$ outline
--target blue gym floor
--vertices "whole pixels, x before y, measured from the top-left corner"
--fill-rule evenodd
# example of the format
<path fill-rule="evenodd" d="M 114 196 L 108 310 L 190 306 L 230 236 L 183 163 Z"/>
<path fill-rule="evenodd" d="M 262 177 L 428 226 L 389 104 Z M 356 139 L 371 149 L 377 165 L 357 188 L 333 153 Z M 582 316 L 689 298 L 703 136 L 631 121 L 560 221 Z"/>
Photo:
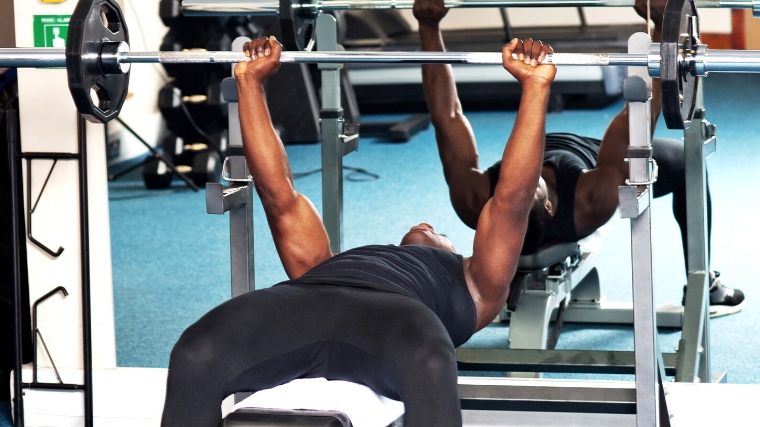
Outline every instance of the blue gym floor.
<path fill-rule="evenodd" d="M 229 223 L 226 217 L 205 214 L 204 192 L 191 193 L 178 181 L 170 191 L 152 192 L 144 189 L 141 182 L 117 182 L 110 185 L 111 229 L 118 366 L 167 367 L 170 349 L 182 330 L 211 308 L 229 298 Z M 728 371 L 729 382 L 746 383 L 760 382 L 751 336 L 758 330 L 754 263 L 759 258 L 753 221 L 760 204 L 756 198 L 754 172 L 760 163 L 760 139 L 755 131 L 760 106 L 745 94 L 760 92 L 760 77 L 712 75 L 706 79 L 705 98 L 708 120 L 718 124 L 718 152 L 709 159 L 714 210 L 712 266 L 721 271 L 723 282 L 744 290 L 748 298 L 747 308 L 740 314 L 714 320 L 711 327 L 712 369 Z M 344 249 L 372 243 L 397 243 L 409 226 L 425 220 L 450 237 L 463 256 L 471 253 L 473 231 L 460 222 L 449 203 L 432 127 L 406 143 L 394 144 L 375 139 L 362 139 L 359 151 L 344 158 L 345 165 L 364 168 L 381 176 L 375 181 L 344 183 Z M 679 305 L 685 278 L 679 232 L 670 210 L 670 197 L 655 200 L 654 208 L 654 246 L 657 304 L 671 301 Z M 623 221 L 606 238 L 599 258 L 604 291 L 608 301 L 631 301 L 629 222 Z M 467 114 L 477 138 L 482 168 L 499 159 L 515 118 L 515 112 L 473 112 Z M 570 349 L 633 349 L 632 328 L 607 326 L 585 327 L 565 325 L 557 348 Z M 548 116 L 547 131 L 571 132 L 600 138 L 609 120 L 621 109 L 622 101 L 600 110 L 570 110 Z M 260 204 L 255 207 L 255 251 L 256 287 L 266 287 L 286 279 L 273 245 Z M 321 167 L 319 145 L 288 145 L 287 150 L 294 173 Z M 474 336 L 467 345 L 482 347 L 505 347 L 508 327 L 492 326 Z M 296 180 L 296 188 L 321 209 L 321 176 L 317 173 Z M 661 330 L 663 351 L 673 351 L 681 333 Z M 682 132 L 668 130 L 661 121 L 656 128 L 659 136 L 682 138 Z"/>
<path fill-rule="evenodd" d="M 147 191 L 138 180 L 110 184 L 110 202 L 114 295 L 118 366 L 166 367 L 172 346 L 182 330 L 211 308 L 229 298 L 229 223 L 227 217 L 205 214 L 204 192 L 192 193 L 177 181 L 169 191 Z M 709 160 L 714 209 L 712 266 L 721 271 L 723 282 L 741 289 L 747 294 L 748 306 L 739 314 L 713 320 L 711 324 L 712 369 L 728 371 L 728 381 L 738 383 L 759 383 L 760 370 L 754 362 L 759 345 L 752 340 L 760 324 L 753 265 L 757 261 L 755 217 L 760 208 L 755 189 L 760 179 L 755 172 L 760 164 L 760 138 L 755 131 L 760 108 L 749 94 L 760 92 L 760 76 L 712 75 L 706 79 L 705 98 L 708 120 L 718 125 L 718 151 Z M 396 144 L 374 139 L 362 139 L 359 151 L 345 157 L 345 165 L 364 168 L 381 176 L 375 181 L 344 183 L 344 249 L 375 243 L 397 243 L 409 226 L 425 220 L 450 237 L 462 255 L 470 255 L 474 232 L 459 221 L 450 205 L 431 127 L 406 143 Z M 680 304 L 685 277 L 679 231 L 671 214 L 670 197 L 655 200 L 653 227 L 657 303 L 671 302 Z M 630 235 L 628 221 L 622 221 L 606 238 L 599 259 L 604 291 L 609 301 L 631 301 L 630 268 Z M 565 325 L 557 348 L 568 349 L 633 349 L 632 329 L 625 327 Z M 515 117 L 515 112 L 474 112 L 467 114 L 477 138 L 482 168 L 499 159 Z M 273 244 L 260 203 L 255 206 L 255 263 L 257 287 L 267 287 L 286 278 Z M 602 109 L 566 111 L 548 116 L 547 129 L 600 137 L 611 117 L 623 107 L 621 101 Z M 320 168 L 320 150 L 317 144 L 287 146 L 294 173 Z M 466 346 L 505 347 L 508 327 L 492 325 L 474 336 Z M 296 180 L 296 188 L 321 209 L 321 176 L 317 173 Z M 660 330 L 662 351 L 673 351 L 681 332 Z M 668 130 L 661 120 L 656 135 L 681 139 L 682 132 Z"/>
<path fill-rule="evenodd" d="M 205 214 L 205 192 L 191 192 L 178 180 L 169 191 L 146 191 L 141 181 L 120 181 L 109 185 L 117 359 L 118 367 L 167 367 L 170 351 L 182 331 L 200 316 L 229 297 L 229 222 L 227 217 Z M 760 93 L 760 75 L 712 75 L 706 79 L 705 98 L 708 120 L 718 125 L 718 150 L 709 160 L 713 205 L 712 264 L 726 284 L 744 290 L 748 300 L 745 310 L 738 314 L 712 320 L 710 329 L 712 370 L 727 371 L 729 383 L 760 383 L 760 367 L 757 363 L 760 341 L 755 338 L 760 328 L 756 276 L 758 231 L 756 218 L 760 208 L 756 190 L 760 160 L 760 135 L 756 132 L 760 108 L 753 94 Z M 359 151 L 345 157 L 345 165 L 363 168 L 380 176 L 376 181 L 344 182 L 344 249 L 375 243 L 397 243 L 410 226 L 423 221 L 433 224 L 438 232 L 446 233 L 463 255 L 470 255 L 474 231 L 462 224 L 451 208 L 431 127 L 406 143 L 388 143 L 375 139 L 362 138 Z M 653 236 L 657 303 L 680 303 L 685 277 L 679 230 L 671 215 L 670 196 L 655 200 L 653 207 Z M 608 301 L 631 301 L 629 223 L 624 219 L 605 239 L 599 260 L 604 292 Z M 632 329 L 627 327 L 565 325 L 557 347 L 562 349 L 633 350 Z M 509 112 L 471 112 L 467 114 L 477 139 L 483 169 L 499 159 L 517 113 Z M 563 131 L 600 138 L 608 122 L 624 105 L 621 100 L 603 109 L 566 111 L 548 116 L 547 131 Z M 262 207 L 255 205 L 255 262 L 257 287 L 266 287 L 286 279 L 266 224 Z M 308 171 L 320 167 L 320 150 L 318 144 L 287 146 L 293 172 Z M 490 326 L 473 337 L 465 346 L 505 348 L 508 326 Z M 296 180 L 296 188 L 321 209 L 321 176 L 317 173 Z M 681 332 L 660 330 L 662 351 L 673 351 Z M 655 135 L 681 139 L 682 132 L 667 130 L 661 120 Z M 389 116 L 367 116 L 365 121 L 385 119 Z M 601 375 L 592 378 L 621 378 Z"/>

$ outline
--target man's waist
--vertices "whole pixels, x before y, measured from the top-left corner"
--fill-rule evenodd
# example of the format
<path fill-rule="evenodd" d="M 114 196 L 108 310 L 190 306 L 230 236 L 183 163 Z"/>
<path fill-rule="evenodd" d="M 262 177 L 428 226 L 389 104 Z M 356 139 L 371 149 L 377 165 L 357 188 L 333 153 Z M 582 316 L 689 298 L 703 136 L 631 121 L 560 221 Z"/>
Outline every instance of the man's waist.
<path fill-rule="evenodd" d="M 279 284 L 296 284 L 319 285 L 328 285 L 343 286 L 387 292 L 399 294 L 417 300 L 421 299 L 410 291 L 396 284 L 379 280 L 370 280 L 353 276 L 333 274 L 308 274 L 295 279 L 289 280 Z"/>

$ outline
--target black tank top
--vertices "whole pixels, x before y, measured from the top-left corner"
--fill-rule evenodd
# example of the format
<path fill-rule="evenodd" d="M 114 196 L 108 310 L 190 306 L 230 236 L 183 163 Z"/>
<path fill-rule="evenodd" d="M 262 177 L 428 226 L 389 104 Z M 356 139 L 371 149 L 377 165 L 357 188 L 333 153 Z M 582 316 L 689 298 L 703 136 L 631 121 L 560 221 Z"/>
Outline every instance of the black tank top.
<path fill-rule="evenodd" d="M 303 283 L 351 286 L 396 293 L 418 300 L 432 310 L 441 321 L 448 332 L 453 344 L 458 347 L 469 339 L 475 331 L 477 316 L 475 307 L 465 281 L 461 255 L 422 245 L 371 245 L 352 249 L 336 255 L 316 266 L 300 277 L 283 283 Z"/>
<path fill-rule="evenodd" d="M 567 133 L 547 133 L 543 165 L 550 165 L 555 171 L 558 201 L 554 218 L 545 233 L 544 241 L 558 240 L 575 242 L 584 237 L 577 234 L 574 222 L 574 201 L 576 185 L 581 171 L 595 168 L 600 144 L 600 140 Z M 501 163 L 501 160 L 488 169 L 492 195 L 498 180 Z"/>

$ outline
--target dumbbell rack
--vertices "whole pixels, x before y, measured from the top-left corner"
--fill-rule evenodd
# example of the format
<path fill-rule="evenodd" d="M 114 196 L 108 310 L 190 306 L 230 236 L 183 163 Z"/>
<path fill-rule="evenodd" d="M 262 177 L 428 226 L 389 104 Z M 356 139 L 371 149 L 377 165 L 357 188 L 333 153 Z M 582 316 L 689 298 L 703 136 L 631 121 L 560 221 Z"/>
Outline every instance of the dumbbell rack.
<path fill-rule="evenodd" d="M 159 107 L 169 130 L 161 141 L 173 140 L 180 145 L 172 146 L 177 150 L 167 150 L 166 146 L 160 154 L 152 150 L 143 167 L 143 177 L 147 188 L 166 188 L 171 184 L 173 174 L 178 177 L 194 190 L 208 182 L 217 182 L 226 148 L 226 136 L 221 133 L 220 120 L 225 121 L 226 112 L 218 88 L 220 80 L 231 66 L 227 64 L 208 64 L 197 66 L 191 72 L 174 64 L 164 64 L 164 68 L 172 79 L 159 90 Z M 248 21 L 247 18 L 200 17 L 188 18 L 179 14 L 180 0 L 161 0 L 159 7 L 159 14 L 163 22 L 169 29 L 161 44 L 161 51 L 166 53 L 201 48 L 212 50 L 227 50 L 231 42 L 229 33 L 236 22 L 230 20 Z M 207 148 L 186 150 L 185 144 L 192 146 L 198 142 Z M 237 26 L 235 32 L 250 31 L 247 26 Z M 166 168 L 158 164 L 164 162 Z M 179 173 L 175 164 L 183 173 Z"/>

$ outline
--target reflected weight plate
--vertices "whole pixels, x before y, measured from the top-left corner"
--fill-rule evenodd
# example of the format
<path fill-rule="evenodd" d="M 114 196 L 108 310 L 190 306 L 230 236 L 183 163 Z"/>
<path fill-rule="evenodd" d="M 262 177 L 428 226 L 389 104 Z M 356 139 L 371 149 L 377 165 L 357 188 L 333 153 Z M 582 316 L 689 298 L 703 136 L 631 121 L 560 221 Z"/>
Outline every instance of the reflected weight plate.
<path fill-rule="evenodd" d="M 129 73 L 105 74 L 101 68 L 100 55 L 105 41 L 122 42 L 129 43 L 128 31 L 123 14 L 115 0 L 80 0 L 71 16 L 66 51 L 66 64 L 70 91 L 79 112 L 89 121 L 95 123 L 104 123 L 118 116 L 128 92 Z"/>
<path fill-rule="evenodd" d="M 689 127 L 694 113 L 698 86 L 700 78 L 691 75 L 687 66 L 680 60 L 684 53 L 696 48 L 698 34 L 697 21 L 697 11 L 693 0 L 669 0 L 666 7 L 663 22 L 663 29 L 660 49 L 661 61 L 662 113 L 668 128 L 673 129 L 684 129 Z"/>
<path fill-rule="evenodd" d="M 281 31 L 283 38 L 282 42 L 287 50 L 296 51 L 309 51 L 313 49 L 315 42 L 315 28 L 317 15 L 316 8 L 309 8 L 301 7 L 302 4 L 308 4 L 309 0 L 280 0 L 280 10 L 279 14 Z"/>

